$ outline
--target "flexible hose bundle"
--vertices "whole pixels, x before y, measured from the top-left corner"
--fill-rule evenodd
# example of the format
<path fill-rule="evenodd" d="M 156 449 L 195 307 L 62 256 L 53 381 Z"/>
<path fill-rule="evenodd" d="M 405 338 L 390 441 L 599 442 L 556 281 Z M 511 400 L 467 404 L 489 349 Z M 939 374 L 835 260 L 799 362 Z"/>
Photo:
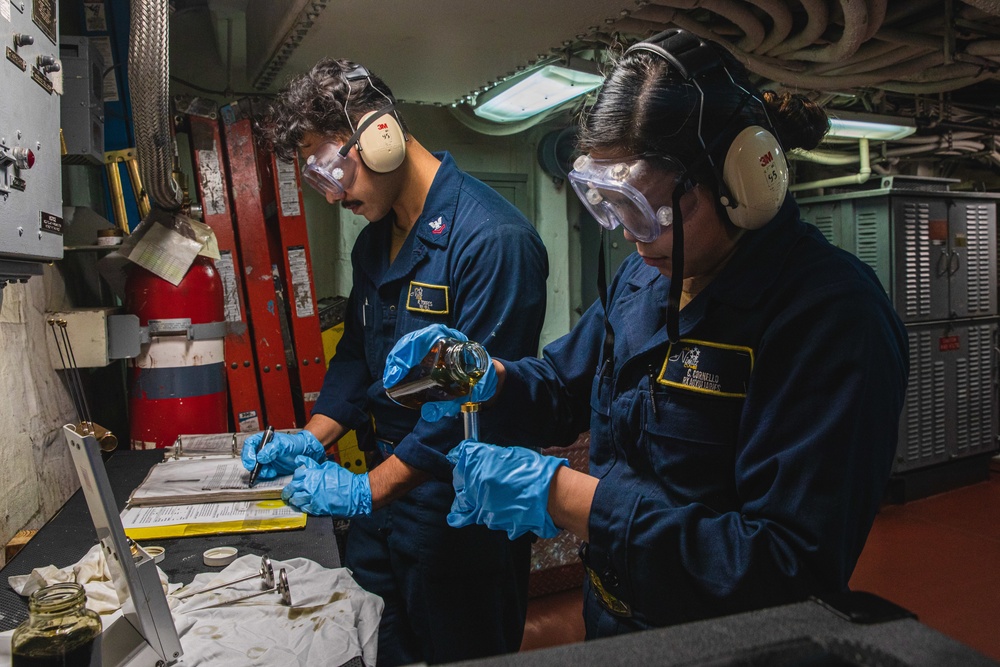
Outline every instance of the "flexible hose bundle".
<path fill-rule="evenodd" d="M 173 210 L 180 208 L 182 201 L 180 190 L 172 176 L 174 161 L 173 135 L 171 131 L 169 102 L 168 13 L 168 0 L 133 0 L 131 7 L 131 34 L 128 63 L 131 101 L 134 121 L 136 148 L 142 181 L 150 198 L 162 209 Z"/>

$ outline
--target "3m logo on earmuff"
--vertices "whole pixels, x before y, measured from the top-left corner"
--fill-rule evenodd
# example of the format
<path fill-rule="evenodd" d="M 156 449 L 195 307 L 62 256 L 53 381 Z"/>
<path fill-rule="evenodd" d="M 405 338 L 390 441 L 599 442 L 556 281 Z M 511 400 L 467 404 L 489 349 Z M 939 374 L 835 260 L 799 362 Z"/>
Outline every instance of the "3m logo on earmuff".
<path fill-rule="evenodd" d="M 345 79 L 349 82 L 365 79 L 372 88 L 386 99 L 387 105 L 378 110 L 366 113 L 359 122 L 346 146 L 356 145 L 360 156 L 366 166 L 377 173 L 391 172 L 401 165 L 405 157 L 406 138 L 395 109 L 394 100 L 372 84 L 370 73 L 362 66 L 358 65 L 346 75 Z M 347 111 L 349 96 L 344 109 L 350 125 L 350 115 Z"/>

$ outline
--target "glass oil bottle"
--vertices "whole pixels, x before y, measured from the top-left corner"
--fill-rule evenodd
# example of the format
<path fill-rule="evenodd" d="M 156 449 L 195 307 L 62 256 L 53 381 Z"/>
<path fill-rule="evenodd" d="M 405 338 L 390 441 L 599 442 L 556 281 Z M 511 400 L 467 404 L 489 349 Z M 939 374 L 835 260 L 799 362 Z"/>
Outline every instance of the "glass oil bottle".
<path fill-rule="evenodd" d="M 418 408 L 428 402 L 445 401 L 468 396 L 476 382 L 484 375 L 490 362 L 489 356 L 480 344 L 448 337 L 441 337 L 432 346 L 430 350 L 420 363 L 413 367 L 399 383 L 386 390 L 387 395 L 398 404 L 412 408 Z"/>

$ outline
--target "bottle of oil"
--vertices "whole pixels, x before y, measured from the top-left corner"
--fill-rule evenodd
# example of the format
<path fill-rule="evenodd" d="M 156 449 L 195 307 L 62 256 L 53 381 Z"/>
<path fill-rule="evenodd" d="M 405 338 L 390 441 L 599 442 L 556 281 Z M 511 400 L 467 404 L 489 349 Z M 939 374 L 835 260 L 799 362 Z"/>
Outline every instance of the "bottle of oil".
<path fill-rule="evenodd" d="M 412 368 L 399 383 L 386 390 L 387 395 L 395 402 L 410 408 L 418 408 L 426 402 L 444 401 L 469 395 L 474 385 L 485 373 L 490 362 L 485 349 L 477 343 L 448 337 L 440 337 L 419 364 Z"/>
<path fill-rule="evenodd" d="M 97 667 L 101 665 L 101 638 L 102 623 L 97 613 L 85 608 L 86 595 L 82 585 L 75 583 L 59 583 L 36 590 L 29 598 L 29 618 L 15 629 L 11 639 L 12 667 L 61 667 L 66 666 Z"/>

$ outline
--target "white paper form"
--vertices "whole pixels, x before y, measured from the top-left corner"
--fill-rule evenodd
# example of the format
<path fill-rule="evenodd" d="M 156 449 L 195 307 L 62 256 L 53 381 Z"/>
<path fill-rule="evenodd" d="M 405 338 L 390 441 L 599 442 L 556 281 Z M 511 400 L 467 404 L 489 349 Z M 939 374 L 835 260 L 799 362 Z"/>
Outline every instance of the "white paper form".
<path fill-rule="evenodd" d="M 184 505 L 209 502 L 242 501 L 280 498 L 283 487 L 290 481 L 292 476 L 288 475 L 268 480 L 258 479 L 252 488 L 248 486 L 250 472 L 244 468 L 240 459 L 227 456 L 168 460 L 153 466 L 142 483 L 134 490 L 129 499 L 129 506 L 143 506 Z"/>
<path fill-rule="evenodd" d="M 237 521 L 261 521 L 273 519 L 300 517 L 302 513 L 286 505 L 272 501 L 246 501 L 151 507 L 131 507 L 123 511 L 121 515 L 123 525 L 125 529 L 184 524 L 204 524 Z"/>

